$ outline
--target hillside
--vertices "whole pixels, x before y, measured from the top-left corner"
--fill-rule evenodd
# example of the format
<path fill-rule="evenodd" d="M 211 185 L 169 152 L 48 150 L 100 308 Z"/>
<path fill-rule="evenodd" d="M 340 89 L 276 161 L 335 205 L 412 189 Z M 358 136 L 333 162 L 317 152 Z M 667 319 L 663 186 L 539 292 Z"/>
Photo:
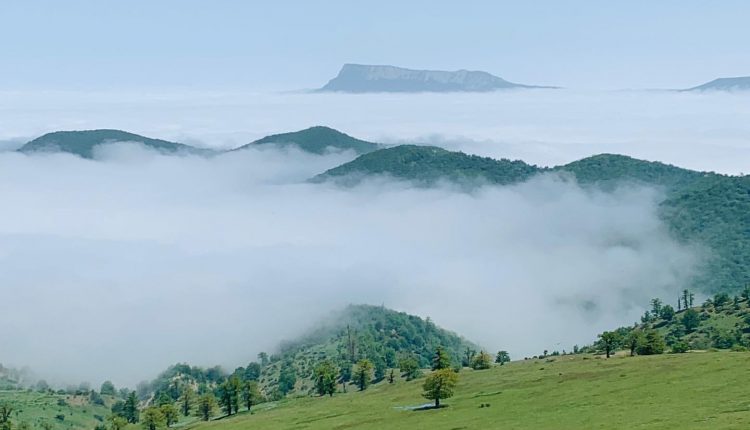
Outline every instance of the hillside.
<path fill-rule="evenodd" d="M 695 87 L 684 90 L 682 91 L 743 91 L 750 90 L 750 77 L 733 77 L 729 78 L 719 78 Z"/>
<path fill-rule="evenodd" d="M 247 413 L 194 426 L 198 430 L 236 430 L 249 428 L 278 429 L 302 428 L 311 429 L 471 429 L 494 428 L 539 429 L 626 428 L 673 429 L 738 429 L 750 426 L 750 410 L 747 406 L 746 383 L 750 370 L 746 364 L 750 357 L 749 353 L 716 352 L 634 357 L 618 357 L 607 360 L 599 356 L 583 355 L 554 357 L 516 362 L 482 371 L 462 370 L 454 396 L 444 402 L 448 407 L 437 410 L 411 410 L 425 403 L 421 396 L 423 379 L 408 381 L 399 378 L 392 385 L 384 381 L 364 391 L 329 397 L 312 397 L 293 399 L 259 405 L 252 415 Z"/>
<path fill-rule="evenodd" d="M 46 152 L 66 152 L 90 159 L 94 157 L 94 149 L 103 144 L 117 142 L 136 142 L 163 153 L 182 153 L 203 154 L 210 153 L 211 151 L 173 142 L 150 138 L 119 130 L 101 129 L 97 130 L 71 131 L 59 131 L 46 134 L 31 141 L 22 146 L 18 151 L 25 153 Z"/>
<path fill-rule="evenodd" d="M 93 429 L 99 425 L 104 425 L 107 418 L 110 414 L 111 398 L 101 398 L 101 404 L 94 403 L 88 395 L 78 394 L 60 394 L 49 391 L 30 391 L 22 390 L 4 391 L 0 390 L 0 405 L 9 405 L 13 411 L 11 416 L 13 428 L 21 429 L 27 425 L 34 429 L 44 429 L 48 426 L 50 430 L 61 429 Z"/>
<path fill-rule="evenodd" d="M 341 69 L 336 77 L 332 79 L 324 86 L 317 91 L 326 92 L 343 92 L 356 93 L 379 92 L 485 92 L 501 89 L 524 88 L 536 88 L 532 86 L 513 83 L 486 72 L 462 70 L 452 71 L 416 70 L 384 65 L 373 65 L 345 64 Z"/>
<path fill-rule="evenodd" d="M 410 181 L 422 186 L 429 186 L 443 180 L 467 184 L 487 183 L 496 184 L 509 184 L 524 181 L 540 171 L 536 166 L 529 165 L 521 161 L 501 160 L 455 152 L 432 146 L 402 145 L 383 149 L 361 156 L 350 162 L 329 170 L 314 178 L 313 182 L 321 182 L 331 180 L 348 185 L 354 185 L 369 175 L 385 175 L 398 179 Z"/>
<path fill-rule="evenodd" d="M 379 148 L 378 144 L 358 139 L 334 129 L 322 126 L 317 126 L 294 132 L 270 135 L 235 149 L 240 150 L 252 147 L 258 145 L 273 145 L 280 146 L 295 145 L 305 151 L 317 154 L 323 154 L 330 148 L 337 150 L 352 150 L 358 154 L 365 154 L 374 151 Z"/>
<path fill-rule="evenodd" d="M 412 182 L 418 186 L 432 186 L 441 181 L 451 181 L 469 188 L 484 184 L 511 184 L 524 181 L 539 173 L 554 172 L 573 175 L 580 184 L 611 192 L 621 185 L 642 185 L 655 187 L 662 192 L 663 199 L 660 203 L 660 214 L 676 238 L 684 242 L 702 246 L 707 250 L 706 271 L 694 281 L 694 286 L 709 294 L 719 291 L 739 291 L 750 279 L 750 184 L 750 176 L 739 177 L 694 171 L 658 162 L 641 160 L 617 154 L 600 154 L 549 169 L 526 164 L 522 161 L 499 160 L 456 152 L 429 146 L 402 145 L 376 151 L 329 170 L 313 178 L 313 182 L 331 181 L 346 186 L 352 186 L 373 175 L 383 175 Z"/>
<path fill-rule="evenodd" d="M 178 399 L 184 386 L 189 384 L 197 391 L 214 390 L 231 375 L 245 381 L 257 381 L 262 395 L 269 399 L 280 399 L 287 395 L 307 395 L 311 393 L 313 368 L 323 360 L 331 360 L 340 368 L 351 368 L 358 360 L 367 359 L 374 364 L 375 379 L 383 379 L 386 369 L 397 367 L 399 361 L 405 358 L 414 359 L 419 367 L 428 367 L 432 359 L 437 346 L 443 346 L 450 355 L 454 364 L 459 365 L 467 348 L 476 351 L 479 347 L 456 334 L 440 328 L 430 321 L 415 316 L 381 307 L 365 305 L 352 305 L 331 315 L 307 333 L 294 340 L 282 342 L 278 350 L 270 354 L 262 354 L 258 361 L 236 369 L 230 375 L 218 367 L 204 368 L 179 364 L 170 367 L 147 385 L 142 385 L 139 394 L 142 400 L 157 399 L 165 395 L 173 400 Z"/>

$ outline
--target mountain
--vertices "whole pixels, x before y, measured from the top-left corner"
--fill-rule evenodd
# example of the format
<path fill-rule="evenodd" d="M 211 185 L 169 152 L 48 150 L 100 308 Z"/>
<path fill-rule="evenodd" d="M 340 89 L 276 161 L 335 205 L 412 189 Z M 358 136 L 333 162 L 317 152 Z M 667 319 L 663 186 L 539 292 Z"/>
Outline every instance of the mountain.
<path fill-rule="evenodd" d="M 328 92 L 343 92 L 356 93 L 379 92 L 486 92 L 501 89 L 524 88 L 546 88 L 513 83 L 483 71 L 470 71 L 466 70 L 450 71 L 415 70 L 385 65 L 372 65 L 344 64 L 337 76 L 317 91 Z"/>
<path fill-rule="evenodd" d="M 64 152 L 74 154 L 87 159 L 93 158 L 94 150 L 97 146 L 109 143 L 118 142 L 139 143 L 157 151 L 168 154 L 182 153 L 191 154 L 208 154 L 212 151 L 174 142 L 150 138 L 119 130 L 109 129 L 100 129 L 96 130 L 70 131 L 59 131 L 46 134 L 31 141 L 22 146 L 18 151 L 25 153 L 44 152 Z"/>
<path fill-rule="evenodd" d="M 235 149 L 240 150 L 260 145 L 275 145 L 280 146 L 295 145 L 305 151 L 317 154 L 323 154 L 329 147 L 338 150 L 352 150 L 359 154 L 365 154 L 376 150 L 380 147 L 378 144 L 354 138 L 337 130 L 323 126 L 315 126 L 306 129 L 294 132 L 271 135 Z"/>
<path fill-rule="evenodd" d="M 684 90 L 682 91 L 739 91 L 750 90 L 750 77 L 734 77 L 730 78 L 720 78 L 698 86 Z"/>
<path fill-rule="evenodd" d="M 690 170 L 658 162 L 641 160 L 617 154 L 600 154 L 550 169 L 533 166 L 520 161 L 499 160 L 456 152 L 429 146 L 402 145 L 376 151 L 329 170 L 311 179 L 312 182 L 332 181 L 345 186 L 352 186 L 373 175 L 384 175 L 413 182 L 417 186 L 432 186 L 441 181 L 451 181 L 469 189 L 484 184 L 511 184 L 524 181 L 539 173 L 556 172 L 574 176 L 578 183 L 587 187 L 596 187 L 609 192 L 624 184 L 646 185 L 661 189 L 663 197 L 659 204 L 659 214 L 669 228 L 673 237 L 685 243 L 703 245 L 708 251 L 705 263 L 706 269 L 694 281 L 702 292 L 737 291 L 750 281 L 750 176 L 730 176 Z"/>
<path fill-rule="evenodd" d="M 329 170 L 314 178 L 312 182 L 321 182 L 331 180 L 349 185 L 354 185 L 369 175 L 378 174 L 386 175 L 399 179 L 411 181 L 422 186 L 429 186 L 444 180 L 470 185 L 478 183 L 507 184 L 526 180 L 543 169 L 525 163 L 521 161 L 501 160 L 455 152 L 432 146 L 402 145 L 380 150 L 361 156 L 354 160 Z"/>

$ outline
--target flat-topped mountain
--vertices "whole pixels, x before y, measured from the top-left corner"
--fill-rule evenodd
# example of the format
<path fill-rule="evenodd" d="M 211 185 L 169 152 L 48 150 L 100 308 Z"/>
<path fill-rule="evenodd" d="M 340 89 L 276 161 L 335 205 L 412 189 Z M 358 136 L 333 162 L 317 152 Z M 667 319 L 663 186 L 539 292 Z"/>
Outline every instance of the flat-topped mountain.
<path fill-rule="evenodd" d="M 96 130 L 70 131 L 59 131 L 46 134 L 31 141 L 22 146 L 18 151 L 25 153 L 42 152 L 66 152 L 90 159 L 93 157 L 95 147 L 105 144 L 119 142 L 138 143 L 163 153 L 188 153 L 197 154 L 208 153 L 212 151 L 193 147 L 188 145 L 158 139 L 154 139 L 119 130 L 109 129 L 98 129 Z"/>
<path fill-rule="evenodd" d="M 319 154 L 323 154 L 330 148 L 337 150 L 352 150 L 359 154 L 365 154 L 377 150 L 380 146 L 376 143 L 370 142 L 358 139 L 334 129 L 323 126 L 315 126 L 300 131 L 271 135 L 234 149 L 239 150 L 250 148 L 259 145 L 275 145 L 280 146 L 295 145 L 304 151 Z"/>
<path fill-rule="evenodd" d="M 719 78 L 703 84 L 683 91 L 741 91 L 750 90 L 750 76 L 746 77 L 741 77 Z"/>
<path fill-rule="evenodd" d="M 325 92 L 345 92 L 356 93 L 379 92 L 486 92 L 501 89 L 524 88 L 545 88 L 513 83 L 486 72 L 462 70 L 452 71 L 415 70 L 385 65 L 372 65 L 344 64 L 338 75 L 319 90 Z"/>

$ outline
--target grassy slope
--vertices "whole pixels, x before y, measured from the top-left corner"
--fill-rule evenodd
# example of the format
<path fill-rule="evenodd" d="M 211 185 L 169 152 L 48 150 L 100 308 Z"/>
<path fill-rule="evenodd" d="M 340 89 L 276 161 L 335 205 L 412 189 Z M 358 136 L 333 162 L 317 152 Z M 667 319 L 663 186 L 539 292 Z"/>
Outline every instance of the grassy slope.
<path fill-rule="evenodd" d="M 615 357 L 609 360 L 587 356 L 558 356 L 555 361 L 535 360 L 515 363 L 485 371 L 462 371 L 455 396 L 445 402 L 450 407 L 439 410 L 417 411 L 401 410 L 400 406 L 419 405 L 425 402 L 420 396 L 422 381 L 382 383 L 366 391 L 328 398 L 311 397 L 286 400 L 273 405 L 266 405 L 254 413 L 210 422 L 193 427 L 200 430 L 236 430 L 248 428 L 279 429 L 381 429 L 464 429 L 497 428 L 562 429 L 598 428 L 676 428 L 712 429 L 745 428 L 750 427 L 750 402 L 747 398 L 747 379 L 750 375 L 750 353 L 721 352 L 635 357 Z M 481 403 L 490 403 L 490 408 L 480 408 Z"/>
<path fill-rule="evenodd" d="M 106 418 L 110 412 L 108 407 L 89 404 L 87 396 L 74 396 L 22 391 L 0 391 L 0 403 L 7 402 L 14 408 L 12 419 L 15 427 L 22 422 L 26 422 L 34 428 L 40 428 L 42 421 L 53 425 L 53 429 L 93 429 L 96 425 L 102 423 L 96 417 Z M 68 405 L 62 406 L 58 405 L 58 399 L 64 399 Z M 66 417 L 62 421 L 56 418 L 59 413 Z"/>

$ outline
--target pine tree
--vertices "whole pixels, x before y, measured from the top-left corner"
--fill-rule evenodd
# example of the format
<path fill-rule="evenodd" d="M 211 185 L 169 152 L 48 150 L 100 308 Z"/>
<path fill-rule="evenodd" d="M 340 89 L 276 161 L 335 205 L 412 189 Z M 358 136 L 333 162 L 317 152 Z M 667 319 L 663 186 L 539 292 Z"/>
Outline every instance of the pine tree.
<path fill-rule="evenodd" d="M 433 359 L 432 366 L 432 370 L 450 369 L 451 365 L 451 360 L 446 350 L 442 346 L 438 346 L 436 349 L 435 355 Z"/>

